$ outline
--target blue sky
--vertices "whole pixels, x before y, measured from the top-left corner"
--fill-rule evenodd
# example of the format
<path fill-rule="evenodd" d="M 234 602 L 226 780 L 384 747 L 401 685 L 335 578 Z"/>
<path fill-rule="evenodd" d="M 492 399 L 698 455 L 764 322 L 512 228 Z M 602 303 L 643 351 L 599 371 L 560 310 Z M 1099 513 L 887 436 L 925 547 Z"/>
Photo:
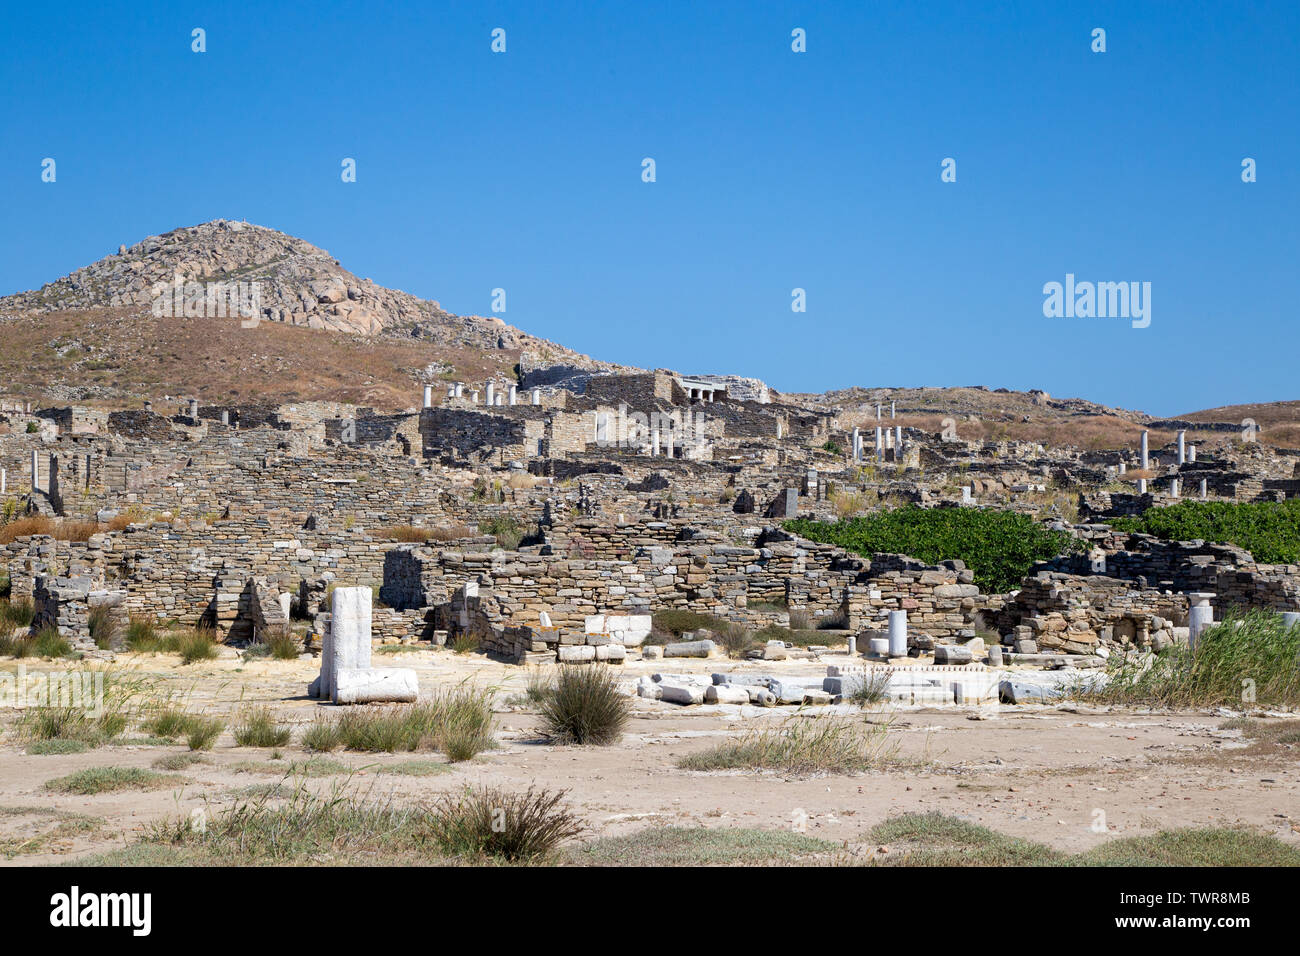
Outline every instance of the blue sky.
<path fill-rule="evenodd" d="M 352 272 L 431 299 L 458 313 L 490 314 L 492 289 L 506 289 L 508 323 L 598 357 L 645 366 L 755 375 L 788 392 L 862 386 L 972 385 L 1032 388 L 1165 414 L 1230 403 L 1300 398 L 1296 286 L 1300 247 L 1300 3 L 572 3 L 323 3 L 10 6 L 0 61 L 0 295 L 38 286 L 148 235 L 217 218 L 248 219 L 326 247 Z M 1070 273 L 1082 280 L 1151 282 L 1151 326 L 1135 330 L 1125 318 L 1044 318 L 1042 286 Z M 340 181 L 342 158 L 357 159 L 357 183 Z M 57 183 L 41 183 L 42 158 L 56 158 Z M 940 161 L 957 160 L 957 182 L 940 182 Z M 193 28 L 206 29 L 207 53 L 190 52 Z M 1258 182 L 1241 182 L 1242 158 L 1256 160 Z M 793 288 L 806 289 L 807 313 L 790 311 Z M 641 182 L 642 158 L 655 158 L 657 182 Z M 489 50 L 494 27 L 506 29 L 506 53 Z M 791 52 L 793 28 L 807 31 L 807 53 Z M 1106 53 L 1090 51 L 1095 27 L 1106 29 Z"/>

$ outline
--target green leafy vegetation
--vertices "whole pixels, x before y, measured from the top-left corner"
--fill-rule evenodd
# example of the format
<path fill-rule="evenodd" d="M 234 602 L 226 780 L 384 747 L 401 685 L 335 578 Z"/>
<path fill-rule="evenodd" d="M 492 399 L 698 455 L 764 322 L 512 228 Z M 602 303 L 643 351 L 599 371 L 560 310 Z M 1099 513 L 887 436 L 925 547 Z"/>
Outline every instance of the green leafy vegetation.
<path fill-rule="evenodd" d="M 900 553 L 930 564 L 952 559 L 961 559 L 974 574 L 974 582 L 985 592 L 1004 593 L 1017 587 L 1034 563 L 1081 549 L 1081 543 L 1068 532 L 1048 530 L 1030 516 L 1014 512 L 974 508 L 923 509 L 911 506 L 831 523 L 802 519 L 787 521 L 784 529 L 814 541 L 829 543 L 866 556 L 881 553 Z"/>
<path fill-rule="evenodd" d="M 158 622 L 150 615 L 132 616 L 126 629 L 125 644 L 132 651 L 142 653 L 174 653 L 180 655 L 183 663 L 188 664 L 203 660 L 215 659 L 218 655 L 215 630 L 207 627 L 194 627 L 160 633 Z"/>
<path fill-rule="evenodd" d="M 185 735 L 187 744 L 192 751 L 199 751 L 210 750 L 221 733 L 226 728 L 224 722 L 214 718 L 196 717 L 190 725 Z"/>
<path fill-rule="evenodd" d="M 1150 534 L 1165 540 L 1184 541 L 1199 539 L 1214 543 L 1233 544 L 1250 552 L 1257 562 L 1269 564 L 1300 563 L 1300 498 L 1279 502 L 1251 502 L 1245 503 L 1186 501 L 1171 506 L 1150 508 L 1140 516 L 1113 519 L 1110 524 L 1118 530 Z"/>
<path fill-rule="evenodd" d="M 500 547 L 506 550 L 516 550 L 527 533 L 527 529 L 514 518 L 507 516 L 497 516 L 480 522 L 479 529 L 480 533 L 494 536 Z"/>

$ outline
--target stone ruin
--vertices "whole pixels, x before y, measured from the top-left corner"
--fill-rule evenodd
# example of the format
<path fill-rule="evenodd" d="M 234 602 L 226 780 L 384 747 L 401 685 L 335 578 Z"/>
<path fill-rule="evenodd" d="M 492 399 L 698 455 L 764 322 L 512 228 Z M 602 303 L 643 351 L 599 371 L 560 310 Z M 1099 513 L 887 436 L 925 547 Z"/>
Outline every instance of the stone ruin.
<path fill-rule="evenodd" d="M 333 700 L 413 693 L 413 674 L 370 668 L 371 643 L 447 644 L 467 635 L 503 661 L 617 662 L 637 657 L 717 652 L 707 636 L 670 653 L 645 640 L 652 614 L 669 609 L 693 611 L 756 630 L 802 614 L 828 634 L 825 650 L 867 660 L 918 660 L 933 668 L 1092 661 L 1128 647 L 1154 648 L 1189 640 L 1197 608 L 1261 607 L 1281 612 L 1300 611 L 1300 568 L 1257 564 L 1240 548 L 1116 533 L 1106 521 L 1193 493 L 1206 500 L 1281 501 L 1300 493 L 1300 454 L 1248 443 L 1213 444 L 1217 426 L 1188 423 L 1166 447 L 1097 452 L 1014 441 L 967 441 L 896 421 L 897 408 L 879 401 L 873 418 L 778 393 L 751 380 L 660 371 L 546 374 L 536 368 L 519 380 L 423 386 L 418 407 L 396 414 L 338 403 L 222 407 L 188 400 L 168 410 L 33 409 L 27 401 L 0 409 L 0 497 L 21 513 L 100 522 L 83 541 L 31 534 L 0 547 L 0 562 L 16 597 L 33 599 L 39 626 L 51 626 L 88 651 L 91 607 L 209 626 L 221 640 L 240 645 L 291 628 L 323 663 L 315 693 Z M 982 593 L 960 560 L 930 566 L 904 555 L 857 555 L 789 533 L 780 525 L 792 516 L 832 522 L 855 495 L 869 506 L 996 507 L 1036 514 L 1072 531 L 1084 550 L 1037 566 L 1010 594 Z M 762 660 L 798 649 L 760 648 Z M 711 692 L 739 700 L 740 689 Z"/>

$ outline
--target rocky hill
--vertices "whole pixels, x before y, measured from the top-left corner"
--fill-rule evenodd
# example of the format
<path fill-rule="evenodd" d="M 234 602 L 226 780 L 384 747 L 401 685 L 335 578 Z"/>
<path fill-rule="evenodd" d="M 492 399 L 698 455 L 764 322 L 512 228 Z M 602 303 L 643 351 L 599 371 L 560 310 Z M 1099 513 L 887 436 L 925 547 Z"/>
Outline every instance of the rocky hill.
<path fill-rule="evenodd" d="M 207 401 L 355 401 L 390 410 L 410 406 L 424 381 L 514 380 L 545 386 L 587 380 L 593 373 L 636 369 L 601 361 L 524 332 L 493 317 L 454 315 L 432 302 L 354 275 L 323 249 L 282 232 L 243 222 L 217 220 L 149 237 L 35 290 L 0 298 L 0 392 L 30 400 L 115 406 L 181 395 L 196 395 Z M 780 401 L 834 413 L 840 427 L 874 429 L 876 403 L 895 403 L 896 424 L 936 431 L 951 427 L 963 440 L 1016 439 L 1093 448 L 1129 446 L 1145 428 L 1159 441 L 1189 427 L 1199 440 L 1228 439 L 1245 416 L 1258 421 L 1263 440 L 1289 447 L 1300 446 L 1300 402 L 1282 402 L 1190 412 L 1168 421 L 1075 398 L 1056 398 L 1044 392 L 972 386 L 936 388 L 859 387 L 816 394 L 783 394 Z M 204 317 L 205 291 L 215 283 L 256 283 L 258 327 L 248 328 L 233 311 L 228 318 Z M 756 401 L 778 394 L 760 381 L 693 369 Z M 699 357 L 684 353 L 681 363 L 697 366 Z M 170 291 L 179 276 L 181 296 Z"/>
<path fill-rule="evenodd" d="M 33 291 L 0 298 L 0 313 L 45 312 L 106 308 L 152 309 L 161 290 L 182 279 L 183 306 L 201 310 L 206 283 L 257 283 L 259 320 L 367 336 L 414 337 L 441 347 L 515 351 L 588 369 L 616 367 L 523 332 L 494 317 L 458 316 L 443 310 L 438 303 L 384 287 L 348 271 L 326 251 L 304 240 L 265 227 L 229 220 L 218 220 L 149 237 Z M 180 317 L 189 313 L 164 300 L 164 315 Z"/>

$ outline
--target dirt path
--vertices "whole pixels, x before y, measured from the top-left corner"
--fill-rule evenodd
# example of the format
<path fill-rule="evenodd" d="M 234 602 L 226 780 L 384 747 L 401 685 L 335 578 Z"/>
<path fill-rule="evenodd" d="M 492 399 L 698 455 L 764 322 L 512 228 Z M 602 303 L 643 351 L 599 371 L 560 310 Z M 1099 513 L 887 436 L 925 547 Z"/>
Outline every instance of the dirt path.
<path fill-rule="evenodd" d="M 638 699 L 625 739 L 609 748 L 563 748 L 539 741 L 536 715 L 506 700 L 524 689 L 524 671 L 471 656 L 422 652 L 378 657 L 376 661 L 416 667 L 423 687 L 469 679 L 500 687 L 499 749 L 421 777 L 383 773 L 385 767 L 444 762 L 440 754 L 331 754 L 355 773 L 309 778 L 305 784 L 319 791 L 342 783 L 416 802 L 467 783 L 564 788 L 596 836 L 627 833 L 656 823 L 777 829 L 804 822 L 809 836 L 856 842 L 869 827 L 899 812 L 937 810 L 1068 851 L 1081 851 L 1106 840 L 1170 827 L 1247 824 L 1300 846 L 1300 768 L 1286 751 L 1257 752 L 1216 713 L 1148 715 L 1090 709 L 971 708 L 899 709 L 873 713 L 897 749 L 888 768 L 860 775 L 791 779 L 775 773 L 689 772 L 675 767 L 682 756 L 781 718 L 770 713 L 745 717 L 734 708 L 689 708 Z M 45 782 L 91 766 L 150 767 L 159 757 L 187 750 L 183 745 L 118 744 L 66 755 L 28 755 L 11 730 L 14 711 L 0 711 L 6 731 L 0 744 L 0 861 L 11 865 L 55 862 L 124 845 L 156 821 L 187 816 L 198 806 L 213 812 L 260 785 L 274 784 L 308 754 L 295 741 L 274 761 L 270 750 L 237 747 L 227 731 L 205 761 L 179 771 L 185 785 L 82 796 L 50 793 Z M 318 668 L 314 662 L 239 661 L 231 658 L 181 668 L 173 658 L 128 656 L 119 662 L 195 711 L 234 713 L 242 702 L 272 704 L 282 719 L 302 726 L 335 710 L 306 699 L 302 690 Z M 665 668 L 661 662 L 627 665 L 627 679 Z M 825 666 L 811 662 L 783 667 L 783 673 L 817 673 Z M 702 661 L 673 668 L 706 672 L 730 665 Z M 40 840 L 14 853 L 14 846 L 35 836 Z"/>

